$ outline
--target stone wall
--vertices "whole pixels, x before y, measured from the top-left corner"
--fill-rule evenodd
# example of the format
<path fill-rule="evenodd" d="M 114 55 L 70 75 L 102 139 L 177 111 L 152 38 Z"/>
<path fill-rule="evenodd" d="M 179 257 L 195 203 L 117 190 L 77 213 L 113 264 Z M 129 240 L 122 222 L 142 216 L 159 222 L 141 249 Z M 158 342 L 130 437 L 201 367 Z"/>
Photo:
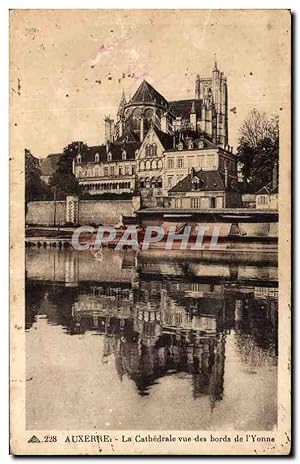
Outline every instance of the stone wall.
<path fill-rule="evenodd" d="M 26 224 L 31 225 L 40 225 L 47 226 L 54 225 L 54 215 L 56 225 L 62 225 L 66 223 L 66 208 L 65 201 L 56 201 L 56 213 L 55 210 L 54 201 L 34 201 L 28 203 L 27 208 L 26 220 Z"/>
<path fill-rule="evenodd" d="M 92 223 L 99 224 L 109 224 L 113 225 L 121 221 L 122 216 L 133 216 L 134 210 L 131 200 L 106 200 L 98 201 L 88 200 L 84 200 L 79 202 L 79 221 L 80 225 Z"/>
<path fill-rule="evenodd" d="M 121 221 L 122 216 L 134 216 L 134 208 L 131 200 L 103 200 L 99 201 L 95 200 L 83 200 L 79 202 L 79 224 L 83 225 L 90 224 L 109 224 L 113 225 Z M 54 214 L 56 218 L 56 225 L 63 225 L 67 223 L 66 214 L 66 201 L 56 201 L 56 215 L 53 201 L 35 201 L 28 203 L 28 210 L 26 216 L 26 224 L 31 225 L 54 226 Z"/>

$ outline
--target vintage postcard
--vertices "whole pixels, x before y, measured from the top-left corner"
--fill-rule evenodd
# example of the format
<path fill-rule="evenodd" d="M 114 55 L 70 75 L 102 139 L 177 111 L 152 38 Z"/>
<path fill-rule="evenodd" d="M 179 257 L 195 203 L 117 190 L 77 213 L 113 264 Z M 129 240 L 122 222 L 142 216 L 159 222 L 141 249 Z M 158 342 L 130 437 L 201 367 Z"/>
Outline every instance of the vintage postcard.
<path fill-rule="evenodd" d="M 291 195 L 291 15 L 289 10 L 11 10 L 10 15 L 10 250 L 11 261 L 10 346 L 10 453 L 18 455 L 219 455 L 288 455 L 291 449 L 291 307 L 290 271 Z"/>

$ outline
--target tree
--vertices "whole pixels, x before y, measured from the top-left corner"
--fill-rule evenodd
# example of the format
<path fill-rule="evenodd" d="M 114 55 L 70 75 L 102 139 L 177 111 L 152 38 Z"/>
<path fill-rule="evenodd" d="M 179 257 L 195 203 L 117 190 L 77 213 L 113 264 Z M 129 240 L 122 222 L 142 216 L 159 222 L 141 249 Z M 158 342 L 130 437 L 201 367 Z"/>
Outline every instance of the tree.
<path fill-rule="evenodd" d="M 44 200 L 48 199 L 50 194 L 50 190 L 46 183 L 41 179 L 41 171 L 40 166 L 39 159 L 31 154 L 30 150 L 25 149 L 25 203 L 27 209 L 27 203 L 31 201 L 38 200 Z"/>
<path fill-rule="evenodd" d="M 73 161 L 78 154 L 83 154 L 87 148 L 87 145 L 82 142 L 78 141 L 70 143 L 67 147 L 64 148 L 63 154 L 59 158 L 57 162 L 57 167 L 55 173 L 51 177 L 49 182 L 52 187 L 56 187 L 57 199 L 65 199 L 66 195 L 79 194 L 80 192 L 80 187 L 77 179 L 74 175 L 72 171 Z"/>
<path fill-rule="evenodd" d="M 247 118 L 242 125 L 240 129 L 240 133 L 238 151 L 238 158 L 242 166 L 242 173 L 246 184 L 254 191 L 268 184 L 272 179 L 274 167 L 278 164 L 279 154 L 279 119 L 277 115 L 268 118 L 265 113 L 261 113 L 254 108 L 249 114 Z"/>

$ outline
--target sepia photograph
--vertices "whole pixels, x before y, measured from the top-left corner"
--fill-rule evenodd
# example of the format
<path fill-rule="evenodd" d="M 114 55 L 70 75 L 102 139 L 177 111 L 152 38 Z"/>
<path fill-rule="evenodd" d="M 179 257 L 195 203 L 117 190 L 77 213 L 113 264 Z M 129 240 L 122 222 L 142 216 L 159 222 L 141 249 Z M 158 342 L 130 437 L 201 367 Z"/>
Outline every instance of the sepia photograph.
<path fill-rule="evenodd" d="M 10 91 L 11 336 L 10 411 L 11 415 L 11 454 L 270 454 L 289 454 L 291 441 L 290 410 L 290 204 L 291 174 L 290 94 L 291 68 L 291 15 L 289 10 L 10 10 Z"/>

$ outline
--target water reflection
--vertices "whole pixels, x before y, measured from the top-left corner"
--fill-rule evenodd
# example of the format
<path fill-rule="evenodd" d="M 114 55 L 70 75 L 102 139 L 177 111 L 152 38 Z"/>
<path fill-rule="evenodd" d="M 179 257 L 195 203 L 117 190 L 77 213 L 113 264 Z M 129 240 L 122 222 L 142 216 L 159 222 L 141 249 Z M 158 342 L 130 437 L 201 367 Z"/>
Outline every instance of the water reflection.
<path fill-rule="evenodd" d="M 116 390 L 115 408 L 126 421 L 113 424 L 106 408 L 96 422 L 97 427 L 104 428 L 178 429 L 185 428 L 213 429 L 236 428 L 270 429 L 276 425 L 277 314 L 278 310 L 277 269 L 275 264 L 249 266 L 232 261 L 205 262 L 196 256 L 187 260 L 181 256 L 163 257 L 152 252 L 147 254 L 122 253 L 106 250 L 99 256 L 94 257 L 89 252 L 79 253 L 63 251 L 27 249 L 26 262 L 26 328 L 28 333 L 27 350 L 29 354 L 39 345 L 29 336 L 35 331 L 43 338 L 45 329 L 44 316 L 48 327 L 61 327 L 61 333 L 55 335 L 56 344 L 64 351 L 64 336 L 72 336 L 77 346 L 95 347 L 88 334 L 98 336 L 102 378 L 97 378 L 98 394 L 105 397 L 107 388 Z M 171 401 L 177 394 L 185 398 L 173 411 L 168 404 L 169 416 L 156 410 L 158 391 Z M 147 407 L 157 411 L 154 419 L 151 415 L 138 417 L 137 405 L 131 404 L 132 386 L 128 392 L 127 381 L 133 386 L 137 396 L 147 402 Z M 28 424 L 43 428 L 36 405 L 27 400 Z M 44 376 L 36 368 L 44 354 L 35 352 L 36 364 L 28 357 L 27 368 L 35 379 Z M 38 402 L 41 382 L 28 383 L 29 397 Z M 248 405 L 251 384 L 255 390 L 256 405 Z M 69 376 L 71 367 L 66 365 L 59 374 Z M 95 373 L 93 369 L 87 373 L 93 384 Z M 52 422 L 44 417 L 44 422 L 49 425 L 60 419 L 54 417 Z M 64 422 L 65 428 L 72 425 L 71 419 Z M 241 416 L 246 410 L 249 414 L 248 419 Z M 198 417 L 195 409 L 199 403 Z M 40 403 L 39 412 L 44 408 Z"/>

